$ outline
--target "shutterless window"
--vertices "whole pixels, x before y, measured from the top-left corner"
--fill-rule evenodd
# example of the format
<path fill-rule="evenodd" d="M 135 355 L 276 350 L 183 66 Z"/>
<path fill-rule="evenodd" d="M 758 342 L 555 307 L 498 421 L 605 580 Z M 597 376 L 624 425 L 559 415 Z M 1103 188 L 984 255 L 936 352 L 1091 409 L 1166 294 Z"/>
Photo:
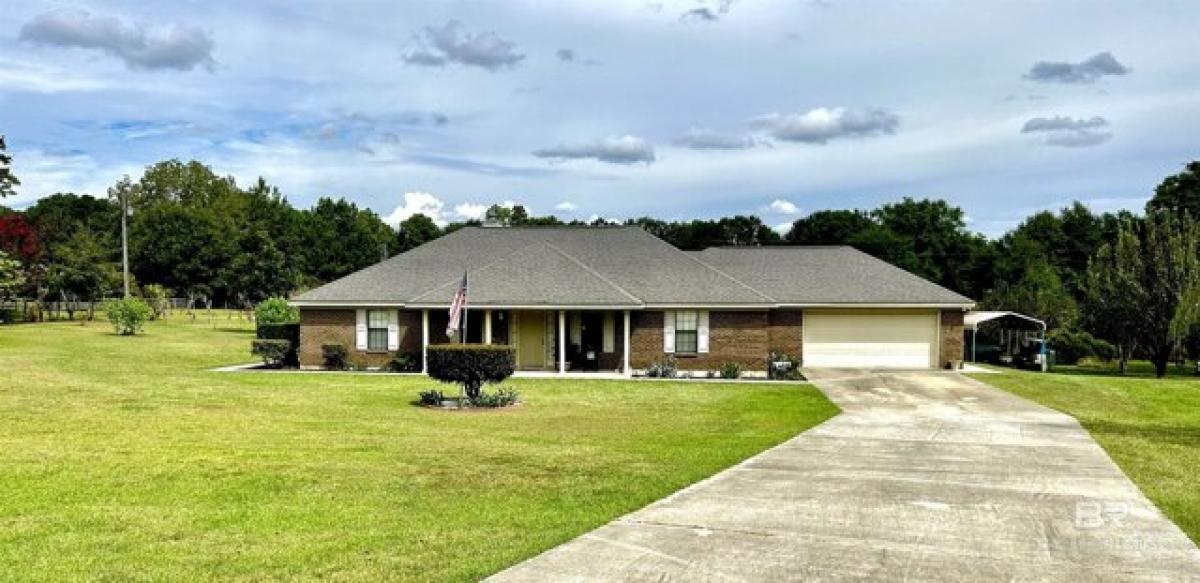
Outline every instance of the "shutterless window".
<path fill-rule="evenodd" d="M 675 318 L 675 349 L 677 353 L 694 353 L 698 352 L 698 313 L 695 311 L 677 311 Z"/>
<path fill-rule="evenodd" d="M 367 313 L 368 327 L 367 345 L 368 351 L 386 351 L 388 348 L 388 335 L 389 315 L 387 310 L 372 310 Z"/>

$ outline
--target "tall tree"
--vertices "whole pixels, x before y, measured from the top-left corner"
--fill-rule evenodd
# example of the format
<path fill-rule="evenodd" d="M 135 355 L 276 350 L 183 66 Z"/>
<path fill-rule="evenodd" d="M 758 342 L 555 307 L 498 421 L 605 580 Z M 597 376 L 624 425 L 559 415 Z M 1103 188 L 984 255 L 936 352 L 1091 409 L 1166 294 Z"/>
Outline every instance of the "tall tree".
<path fill-rule="evenodd" d="M 398 252 L 405 252 L 437 238 L 441 235 L 441 230 L 431 218 L 421 213 L 416 213 L 400 223 L 398 231 Z"/>
<path fill-rule="evenodd" d="M 48 253 L 48 262 L 54 262 L 54 249 L 69 239 L 74 232 L 85 228 L 91 231 L 116 258 L 119 233 L 119 208 L 112 201 L 87 195 L 78 195 L 71 193 L 57 193 L 50 196 L 42 198 L 25 210 L 24 214 L 33 225 Z"/>
<path fill-rule="evenodd" d="M 4 251 L 0 250 L 0 300 L 4 300 L 16 295 L 25 282 L 25 277 L 20 262 L 8 256 Z"/>
<path fill-rule="evenodd" d="M 877 224 L 867 213 L 857 210 L 825 210 L 812 213 L 795 221 L 785 237 L 787 242 L 791 244 L 816 245 L 846 245 L 865 232 L 878 228 Z"/>
<path fill-rule="evenodd" d="M 380 261 L 386 251 L 391 254 L 395 249 L 388 249 L 388 244 L 394 240 L 395 234 L 373 211 L 360 209 L 354 204 L 343 199 L 321 198 L 306 216 L 305 233 L 305 245 L 308 263 L 308 273 L 320 282 L 331 281 Z"/>
<path fill-rule="evenodd" d="M 105 248 L 100 239 L 87 228 L 81 228 L 73 233 L 67 240 L 58 246 L 56 262 L 50 265 L 48 280 L 53 294 L 58 295 L 66 300 L 75 300 L 89 302 L 88 319 L 94 318 L 94 303 L 120 285 L 120 274 L 115 264 L 110 261 L 111 250 Z"/>
<path fill-rule="evenodd" d="M 269 297 L 286 296 L 296 284 L 296 274 L 285 256 L 274 244 L 266 232 L 260 229 L 255 229 L 241 237 L 235 254 L 227 267 L 227 272 L 222 279 L 228 285 L 230 293 L 243 302 L 255 304 Z"/>
<path fill-rule="evenodd" d="M 34 226 L 23 213 L 12 213 L 0 216 L 0 251 L 4 251 L 27 266 L 40 260 L 43 250 L 43 246 Z"/>
<path fill-rule="evenodd" d="M 185 163 L 177 159 L 170 159 L 147 167 L 137 185 L 132 201 L 134 209 L 163 202 L 174 202 L 193 207 L 216 207 L 239 192 L 232 177 L 220 177 L 208 166 L 194 160 Z"/>
<path fill-rule="evenodd" d="M 1009 310 L 1033 316 L 1044 321 L 1050 330 L 1068 326 L 1074 322 L 1078 313 L 1076 303 L 1072 297 L 1066 290 L 1057 272 L 1044 257 L 1034 261 L 1028 265 L 1019 279 L 1014 281 L 1000 280 L 981 302 L 987 309 Z"/>
<path fill-rule="evenodd" d="M 11 168 L 12 160 L 11 155 L 7 153 L 7 147 L 4 135 L 0 135 L 0 199 L 15 194 L 14 187 L 20 185 L 20 182 L 12 172 Z"/>
<path fill-rule="evenodd" d="M 1163 377 L 1173 352 L 1200 316 L 1188 300 L 1195 289 L 1200 286 L 1200 226 L 1186 214 L 1178 215 L 1171 211 L 1150 212 L 1142 222 L 1126 222 L 1114 244 L 1102 246 L 1088 272 L 1088 311 L 1094 327 L 1125 350 L 1124 359 L 1136 347 L 1148 355 L 1159 377 Z"/>
<path fill-rule="evenodd" d="M 164 285 L 193 299 L 199 296 L 211 297 L 225 289 L 223 268 L 230 260 L 237 237 L 226 229 L 210 209 L 190 208 L 175 204 L 160 204 L 135 213 L 130 228 L 131 268 L 140 282 Z"/>
<path fill-rule="evenodd" d="M 1177 213 L 1186 212 L 1193 217 L 1200 217 L 1200 161 L 1193 161 L 1186 165 L 1183 172 L 1165 178 L 1155 189 L 1155 194 L 1147 204 L 1147 211 L 1164 210 L 1170 210 Z"/>

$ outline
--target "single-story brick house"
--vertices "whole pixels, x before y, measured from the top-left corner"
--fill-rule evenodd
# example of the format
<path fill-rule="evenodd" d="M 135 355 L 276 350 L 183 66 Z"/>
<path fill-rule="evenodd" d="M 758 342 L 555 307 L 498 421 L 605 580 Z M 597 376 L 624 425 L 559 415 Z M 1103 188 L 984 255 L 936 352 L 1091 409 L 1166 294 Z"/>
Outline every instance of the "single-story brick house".
<path fill-rule="evenodd" d="M 343 344 L 353 360 L 369 366 L 382 366 L 398 352 L 410 353 L 424 365 L 424 346 L 447 342 L 448 309 L 465 270 L 469 272 L 467 342 L 508 343 L 516 348 L 518 370 L 623 372 L 632 375 L 673 354 L 681 371 L 709 371 L 734 361 L 751 371 L 765 371 L 770 352 L 799 356 L 807 367 L 869 366 L 903 368 L 938 368 L 963 359 L 963 315 L 974 306 L 972 300 L 847 246 L 802 246 L 715 248 L 686 253 L 637 227 L 467 227 L 294 298 L 301 315 L 299 360 L 304 368 L 322 365 L 322 344 Z"/>

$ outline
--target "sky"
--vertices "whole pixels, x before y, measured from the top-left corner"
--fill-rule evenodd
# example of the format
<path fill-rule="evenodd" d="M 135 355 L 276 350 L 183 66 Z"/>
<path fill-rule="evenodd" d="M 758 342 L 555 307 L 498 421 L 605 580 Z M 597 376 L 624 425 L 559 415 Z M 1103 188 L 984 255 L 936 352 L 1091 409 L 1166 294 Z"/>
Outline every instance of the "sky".
<path fill-rule="evenodd" d="M 970 229 L 995 237 L 1035 212 L 1082 200 L 1096 211 L 1140 210 L 1158 182 L 1200 156 L 1200 2 L 1175 2 L 929 2 L 822 0 L 399 2 L 208 1 L 64 3 L 29 0 L 0 3 L 0 124 L 22 184 L 3 204 L 19 209 L 57 191 L 102 195 L 119 177 L 166 158 L 197 159 L 247 185 L 262 175 L 302 208 L 325 196 L 345 196 L 394 223 L 422 211 L 441 223 L 479 217 L 490 203 L 523 204 L 533 213 L 572 218 L 710 218 L 752 212 L 778 228 L 819 209 L 870 208 L 908 196 L 945 199 L 965 209 Z"/>

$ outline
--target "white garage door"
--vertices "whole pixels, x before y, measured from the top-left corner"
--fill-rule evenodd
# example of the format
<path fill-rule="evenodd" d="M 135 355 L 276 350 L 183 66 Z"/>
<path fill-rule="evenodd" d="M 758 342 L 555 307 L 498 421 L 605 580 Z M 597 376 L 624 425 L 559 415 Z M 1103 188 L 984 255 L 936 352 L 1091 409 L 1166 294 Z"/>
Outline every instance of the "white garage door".
<path fill-rule="evenodd" d="M 805 311 L 803 323 L 803 366 L 818 368 L 845 367 L 924 368 L 936 367 L 936 353 L 938 342 L 938 321 L 936 312 L 897 312 L 875 311 L 867 313 Z"/>

